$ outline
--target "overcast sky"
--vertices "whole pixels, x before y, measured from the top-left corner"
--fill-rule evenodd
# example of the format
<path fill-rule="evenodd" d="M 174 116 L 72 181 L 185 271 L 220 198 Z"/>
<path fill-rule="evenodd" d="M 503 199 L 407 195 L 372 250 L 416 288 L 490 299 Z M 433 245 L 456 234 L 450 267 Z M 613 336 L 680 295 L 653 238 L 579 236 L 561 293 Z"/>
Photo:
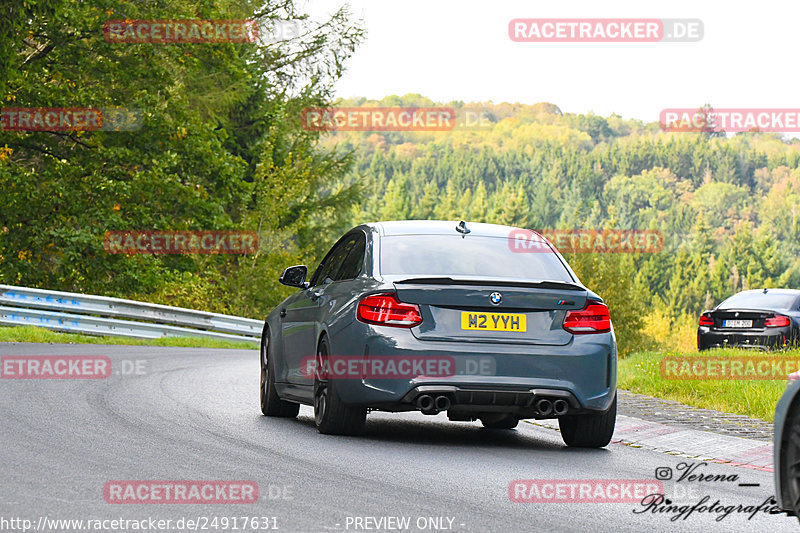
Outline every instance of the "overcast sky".
<path fill-rule="evenodd" d="M 309 11 L 317 17 L 347 2 L 355 14 L 364 18 L 368 40 L 357 50 L 336 90 L 340 97 L 363 96 L 376 99 L 391 94 L 419 93 L 438 101 L 553 102 L 566 112 L 584 113 L 590 111 L 605 116 L 615 112 L 627 118 L 656 121 L 662 108 L 695 107 L 709 102 L 716 107 L 800 107 L 800 70 L 797 66 L 795 35 L 800 25 L 800 3 L 791 1 L 725 2 L 672 0 L 657 2 L 628 1 L 448 0 L 306 0 Z M 515 43 L 508 37 L 508 22 L 515 18 L 700 18 L 704 24 L 704 40 L 692 43 Z"/>

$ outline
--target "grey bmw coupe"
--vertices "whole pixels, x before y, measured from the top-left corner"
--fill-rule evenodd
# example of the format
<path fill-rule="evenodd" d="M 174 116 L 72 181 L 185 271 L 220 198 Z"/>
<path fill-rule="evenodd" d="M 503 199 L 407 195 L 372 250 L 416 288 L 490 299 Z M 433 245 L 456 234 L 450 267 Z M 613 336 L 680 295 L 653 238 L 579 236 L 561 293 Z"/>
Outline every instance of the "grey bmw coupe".
<path fill-rule="evenodd" d="M 488 429 L 513 429 L 520 419 L 558 419 L 563 439 L 568 446 L 601 447 L 609 444 L 616 420 L 617 347 L 608 309 L 599 296 L 585 287 L 555 248 L 538 233 L 506 226 L 452 221 L 401 221 L 366 224 L 353 228 L 336 242 L 309 279 L 306 266 L 291 266 L 284 271 L 279 281 L 298 290 L 275 308 L 265 320 L 260 351 L 260 405 L 266 416 L 296 417 L 300 404 L 313 405 L 317 429 L 322 433 L 353 435 L 363 431 L 368 411 L 419 411 L 430 416 L 444 411 L 452 421 L 479 421 Z"/>

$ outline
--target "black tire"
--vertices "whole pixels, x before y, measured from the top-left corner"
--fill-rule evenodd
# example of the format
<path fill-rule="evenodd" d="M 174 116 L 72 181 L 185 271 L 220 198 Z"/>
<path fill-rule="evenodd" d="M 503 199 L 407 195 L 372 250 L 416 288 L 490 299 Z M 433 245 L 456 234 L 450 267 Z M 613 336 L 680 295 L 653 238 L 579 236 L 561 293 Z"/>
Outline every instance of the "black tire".
<path fill-rule="evenodd" d="M 503 430 L 510 430 L 516 428 L 519 422 L 518 418 L 512 415 L 508 415 L 498 419 L 488 418 L 490 419 L 482 418 L 480 419 L 483 426 L 488 429 Z"/>
<path fill-rule="evenodd" d="M 781 477 L 785 488 L 785 493 L 784 501 L 787 501 L 796 517 L 800 520 L 800 406 L 793 405 L 788 416 L 786 417 L 783 441 L 782 445 L 783 451 L 783 459 L 780 468 L 782 468 L 782 473 Z"/>
<path fill-rule="evenodd" d="M 567 446 L 575 447 L 599 448 L 608 445 L 612 437 L 615 428 L 617 399 L 616 394 L 610 407 L 606 412 L 599 414 L 590 414 L 563 416 L 558 418 L 562 438 Z"/>
<path fill-rule="evenodd" d="M 297 416 L 299 412 L 299 404 L 282 400 L 278 396 L 275 388 L 272 346 L 270 334 L 268 329 L 262 337 L 260 352 L 260 404 L 262 413 L 267 416 L 292 418 Z"/>
<path fill-rule="evenodd" d="M 319 433 L 334 435 L 358 435 L 363 431 L 366 421 L 367 411 L 365 407 L 348 406 L 342 403 L 336 391 L 336 379 L 330 380 L 324 380 L 317 377 L 314 383 L 314 403 L 315 423 Z M 323 338 L 320 342 L 317 352 L 319 358 L 330 354 L 327 338 Z"/>

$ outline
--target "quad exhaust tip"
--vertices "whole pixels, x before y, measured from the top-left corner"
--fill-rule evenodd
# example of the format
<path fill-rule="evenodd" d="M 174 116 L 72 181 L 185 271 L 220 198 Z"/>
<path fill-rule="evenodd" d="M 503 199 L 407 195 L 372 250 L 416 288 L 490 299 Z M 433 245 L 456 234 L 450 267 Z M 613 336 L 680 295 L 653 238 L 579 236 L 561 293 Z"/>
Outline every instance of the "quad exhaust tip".
<path fill-rule="evenodd" d="M 449 398 L 446 396 L 438 396 L 435 400 L 435 407 L 437 411 L 445 411 L 449 409 L 451 404 Z"/>
<path fill-rule="evenodd" d="M 441 395 L 435 397 L 425 394 L 420 396 L 416 400 L 416 406 L 425 414 L 434 414 L 442 411 L 446 411 L 450 408 L 451 404 L 450 400 L 447 396 Z"/>
<path fill-rule="evenodd" d="M 428 412 L 433 411 L 434 405 L 434 399 L 429 395 L 422 395 L 418 397 L 416 402 L 419 409 L 424 412 Z"/>
<path fill-rule="evenodd" d="M 416 398 L 416 405 L 423 414 L 436 414 L 436 413 L 449 410 L 451 406 L 451 401 L 449 397 L 445 395 L 432 396 L 427 394 L 423 394 Z M 562 416 L 567 414 L 569 410 L 569 403 L 563 399 L 557 399 L 553 400 L 546 398 L 541 398 L 535 402 L 535 407 L 540 416 L 548 416 L 552 414 L 556 416 Z"/>
<path fill-rule="evenodd" d="M 553 402 L 553 411 L 555 415 L 560 416 L 564 415 L 569 411 L 569 406 L 566 401 L 562 399 L 558 399 Z"/>
<path fill-rule="evenodd" d="M 538 410 L 541 415 L 546 416 L 550 414 L 553 410 L 553 403 L 548 399 L 544 398 L 537 401 L 536 405 L 536 409 Z"/>

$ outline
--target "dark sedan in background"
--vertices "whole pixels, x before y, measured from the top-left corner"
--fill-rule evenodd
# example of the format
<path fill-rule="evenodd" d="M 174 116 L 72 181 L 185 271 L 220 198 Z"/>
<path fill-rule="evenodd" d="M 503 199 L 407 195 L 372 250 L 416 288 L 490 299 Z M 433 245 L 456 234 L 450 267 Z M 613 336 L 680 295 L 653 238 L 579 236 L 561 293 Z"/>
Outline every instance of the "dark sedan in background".
<path fill-rule="evenodd" d="M 800 325 L 800 290 L 786 289 L 766 289 L 742 291 L 725 300 L 712 310 L 703 312 L 700 316 L 697 337 L 698 350 L 721 347 L 734 347 L 751 348 L 763 350 L 784 348 L 797 344 Z"/>
<path fill-rule="evenodd" d="M 330 434 L 358 434 L 363 429 L 368 410 L 417 411 L 430 415 L 445 411 L 451 421 L 479 421 L 489 429 L 512 429 L 525 418 L 558 418 L 564 442 L 570 446 L 601 447 L 609 444 L 616 420 L 617 349 L 608 309 L 600 297 L 583 286 L 561 255 L 539 234 L 532 253 L 521 252 L 512 245 L 512 236 L 528 231 L 505 226 L 437 221 L 407 221 L 366 224 L 350 230 L 334 245 L 308 281 L 306 266 L 287 267 L 280 282 L 299 289 L 275 308 L 266 319 L 261 346 L 261 408 L 264 415 L 295 417 L 300 404 L 313 405 L 318 431 Z"/>

